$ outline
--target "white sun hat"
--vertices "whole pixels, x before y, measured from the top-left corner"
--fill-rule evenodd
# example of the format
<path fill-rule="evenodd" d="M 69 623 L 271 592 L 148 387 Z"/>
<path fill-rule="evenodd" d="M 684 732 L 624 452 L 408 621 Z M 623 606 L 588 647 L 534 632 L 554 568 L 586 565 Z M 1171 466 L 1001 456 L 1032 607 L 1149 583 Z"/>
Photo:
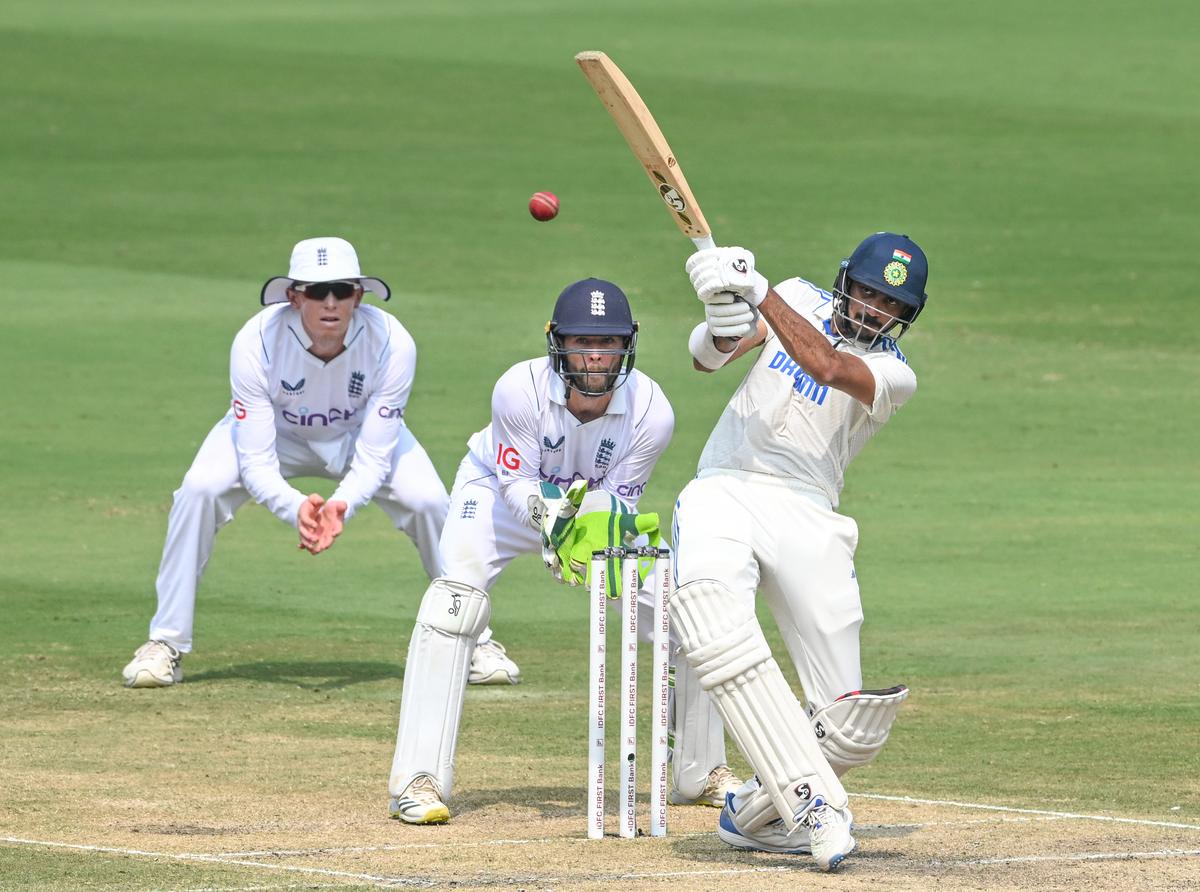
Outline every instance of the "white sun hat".
<path fill-rule="evenodd" d="M 365 290 L 372 292 L 385 302 L 390 296 L 390 287 L 380 279 L 362 276 L 357 255 L 353 246 L 346 240 L 335 237 L 317 237 L 303 240 L 297 243 L 292 251 L 288 275 L 272 277 L 264 285 L 261 292 L 261 303 L 267 305 L 287 301 L 286 291 L 295 282 L 315 282 L 353 280 L 359 281 Z"/>

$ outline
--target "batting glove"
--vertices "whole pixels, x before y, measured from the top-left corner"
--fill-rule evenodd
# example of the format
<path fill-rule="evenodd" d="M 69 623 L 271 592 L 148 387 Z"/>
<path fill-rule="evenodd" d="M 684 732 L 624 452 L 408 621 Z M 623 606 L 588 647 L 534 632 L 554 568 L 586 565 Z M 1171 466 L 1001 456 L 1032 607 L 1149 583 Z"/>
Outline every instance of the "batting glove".
<path fill-rule="evenodd" d="M 706 323 L 709 331 L 713 337 L 731 338 L 736 339 L 748 336 L 756 330 L 759 313 L 757 309 L 740 298 L 735 298 L 732 294 L 724 295 L 718 294 L 705 303 Z"/>
<path fill-rule="evenodd" d="M 718 247 L 699 251 L 690 256 L 684 268 L 698 297 L 702 302 L 709 303 L 719 295 L 730 292 L 744 300 L 753 307 L 757 307 L 765 297 L 769 288 L 768 280 L 754 269 L 754 253 L 740 247 Z"/>

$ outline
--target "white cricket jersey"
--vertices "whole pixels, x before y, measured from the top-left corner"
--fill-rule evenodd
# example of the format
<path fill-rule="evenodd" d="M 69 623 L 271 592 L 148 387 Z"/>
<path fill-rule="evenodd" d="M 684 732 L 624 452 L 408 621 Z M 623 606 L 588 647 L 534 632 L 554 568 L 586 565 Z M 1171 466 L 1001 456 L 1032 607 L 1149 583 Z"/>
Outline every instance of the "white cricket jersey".
<path fill-rule="evenodd" d="M 671 439 L 674 423 L 673 410 L 657 382 L 635 368 L 614 392 L 605 415 L 583 424 L 566 409 L 567 388 L 546 357 L 520 362 L 500 377 L 492 393 L 492 423 L 469 438 L 469 451 L 480 470 L 497 476 L 506 505 L 523 524 L 529 521 L 528 497 L 539 493 L 541 480 L 566 488 L 575 480 L 588 479 L 589 491 L 605 490 L 635 508 L 654 466 Z"/>
<path fill-rule="evenodd" d="M 302 442 L 323 461 L 330 472 L 339 474 L 353 454 L 350 466 L 331 498 L 348 502 L 348 516 L 370 500 L 389 473 L 403 424 L 402 418 L 414 377 L 416 352 L 412 338 L 396 318 L 374 306 L 361 304 L 353 314 L 342 353 L 327 362 L 308 352 L 312 342 L 303 328 L 299 311 L 284 303 L 267 307 L 249 320 L 234 339 L 231 354 L 232 414 L 236 422 L 234 436 L 242 482 L 252 497 L 283 520 L 294 524 L 299 506 L 306 497 L 282 478 L 276 448 L 276 437 Z"/>
<path fill-rule="evenodd" d="M 777 335 L 770 329 L 761 353 L 724 410 L 698 461 L 701 475 L 714 469 L 734 469 L 793 479 L 825 496 L 836 508 L 848 464 L 877 430 L 916 392 L 916 377 L 892 339 L 886 337 L 870 352 L 831 333 L 832 294 L 798 277 L 773 287 L 776 293 L 828 338 L 838 351 L 852 353 L 865 361 L 876 381 L 874 401 L 869 407 L 843 391 L 819 385 L 787 354 Z"/>

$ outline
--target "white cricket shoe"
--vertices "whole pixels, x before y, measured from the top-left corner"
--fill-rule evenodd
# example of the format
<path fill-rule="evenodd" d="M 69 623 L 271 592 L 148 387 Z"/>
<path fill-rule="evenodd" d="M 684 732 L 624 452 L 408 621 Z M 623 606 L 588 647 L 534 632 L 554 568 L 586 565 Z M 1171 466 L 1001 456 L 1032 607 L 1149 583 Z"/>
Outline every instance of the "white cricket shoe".
<path fill-rule="evenodd" d="M 170 686 L 182 681 L 181 654 L 177 649 L 163 641 L 151 640 L 137 649 L 132 660 L 122 669 L 125 686 L 133 688 L 160 687 Z"/>
<path fill-rule="evenodd" d="M 729 793 L 719 819 L 717 833 L 722 841 L 736 848 L 745 850 L 789 854 L 811 854 L 810 830 L 807 824 L 802 822 L 794 827 L 787 827 L 782 820 L 777 818 L 762 828 L 752 831 L 745 831 L 737 825 L 733 793 Z"/>
<path fill-rule="evenodd" d="M 823 871 L 834 871 L 857 844 L 851 834 L 852 815 L 849 809 L 837 810 L 818 797 L 799 823 L 790 827 L 780 819 L 776 819 L 765 826 L 752 831 L 743 830 L 737 824 L 733 793 L 730 794 L 720 816 L 717 833 L 722 841 L 736 848 L 745 850 L 789 854 L 811 854 Z"/>
<path fill-rule="evenodd" d="M 399 796 L 391 798 L 389 802 L 389 816 L 410 824 L 437 824 L 446 823 L 450 817 L 449 809 L 441 799 L 441 794 L 436 781 L 430 775 L 423 774 L 416 776 Z"/>
<path fill-rule="evenodd" d="M 835 870 L 845 858 L 855 849 L 856 842 L 851 833 L 851 829 L 853 818 L 849 808 L 839 810 L 828 804 L 822 799 L 817 798 L 803 819 L 808 828 L 811 844 L 811 853 L 820 868 L 825 871 Z"/>
<path fill-rule="evenodd" d="M 727 794 L 732 794 L 743 786 L 743 782 L 723 763 L 714 768 L 708 775 L 706 785 L 702 792 L 695 798 L 686 796 L 673 787 L 667 798 L 671 805 L 699 805 L 722 809 L 726 804 Z"/>
<path fill-rule="evenodd" d="M 506 654 L 505 648 L 493 638 L 486 642 L 475 645 L 469 669 L 468 683 L 478 685 L 518 684 L 520 680 L 520 669 Z"/>

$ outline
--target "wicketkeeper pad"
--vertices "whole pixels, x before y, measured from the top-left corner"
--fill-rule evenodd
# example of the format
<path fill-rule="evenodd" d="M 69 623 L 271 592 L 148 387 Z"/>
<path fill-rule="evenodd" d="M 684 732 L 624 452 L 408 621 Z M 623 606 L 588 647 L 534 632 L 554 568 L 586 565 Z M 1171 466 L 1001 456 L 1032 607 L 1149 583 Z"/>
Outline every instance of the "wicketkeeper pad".
<path fill-rule="evenodd" d="M 428 774 L 437 779 L 444 797 L 449 796 L 453 780 L 454 756 L 473 647 L 491 617 L 488 594 L 464 583 L 436 577 L 427 589 L 420 605 L 406 660 L 396 751 L 389 783 L 390 795 L 399 795 L 417 774 Z"/>

